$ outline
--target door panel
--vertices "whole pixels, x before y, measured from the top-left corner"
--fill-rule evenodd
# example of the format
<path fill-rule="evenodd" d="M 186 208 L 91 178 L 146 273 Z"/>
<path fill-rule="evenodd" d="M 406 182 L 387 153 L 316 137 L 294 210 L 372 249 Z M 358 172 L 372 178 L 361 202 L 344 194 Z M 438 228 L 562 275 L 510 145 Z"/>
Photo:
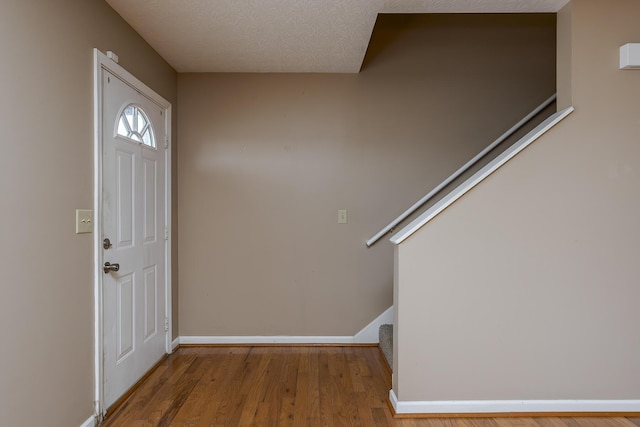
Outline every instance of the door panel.
<path fill-rule="evenodd" d="M 145 243 L 155 242 L 157 235 L 157 209 L 156 202 L 157 196 L 156 192 L 158 187 L 157 176 L 157 165 L 155 161 L 148 159 L 144 159 L 143 164 L 144 169 L 143 173 L 144 179 L 143 187 L 144 191 L 144 212 L 143 216 L 144 224 L 144 239 Z"/>
<path fill-rule="evenodd" d="M 156 272 L 157 266 L 154 265 L 145 269 L 144 278 L 145 294 L 145 300 L 144 307 L 145 311 L 144 316 L 145 323 L 144 328 L 144 339 L 146 340 L 152 337 L 157 331 L 158 324 L 157 311 L 157 287 Z"/>
<path fill-rule="evenodd" d="M 117 323 L 116 331 L 117 347 L 117 364 L 134 350 L 134 286 L 134 274 L 118 278 L 116 286 L 117 288 L 117 305 L 116 309 Z"/>
<path fill-rule="evenodd" d="M 114 245 L 102 252 L 103 263 L 119 264 L 119 270 L 106 273 L 102 276 L 103 334 L 104 404 L 107 409 L 147 372 L 165 353 L 166 333 L 164 328 L 166 287 L 166 242 L 164 238 L 165 216 L 165 179 L 166 155 L 164 145 L 166 131 L 164 109 L 107 70 L 102 70 L 103 97 L 102 138 L 103 142 L 102 163 L 102 239 L 109 238 Z"/>
<path fill-rule="evenodd" d="M 116 223 L 118 239 L 118 248 L 124 248 L 133 246 L 134 234 L 134 214 L 134 186 L 135 172 L 134 168 L 135 162 L 135 154 L 131 152 L 126 152 L 123 150 L 116 150 L 117 165 L 116 186 L 117 197 L 116 214 Z"/>

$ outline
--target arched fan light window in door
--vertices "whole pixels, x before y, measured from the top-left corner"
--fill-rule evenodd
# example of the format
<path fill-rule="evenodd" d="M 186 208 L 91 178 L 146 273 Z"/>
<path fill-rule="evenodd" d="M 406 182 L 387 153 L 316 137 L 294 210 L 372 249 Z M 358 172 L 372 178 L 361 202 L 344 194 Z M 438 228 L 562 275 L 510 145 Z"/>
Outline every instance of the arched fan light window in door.
<path fill-rule="evenodd" d="M 123 111 L 119 118 L 117 132 L 118 135 L 139 143 L 143 143 L 147 146 L 155 148 L 156 145 L 150 121 L 144 111 L 136 105 L 130 104 Z"/>

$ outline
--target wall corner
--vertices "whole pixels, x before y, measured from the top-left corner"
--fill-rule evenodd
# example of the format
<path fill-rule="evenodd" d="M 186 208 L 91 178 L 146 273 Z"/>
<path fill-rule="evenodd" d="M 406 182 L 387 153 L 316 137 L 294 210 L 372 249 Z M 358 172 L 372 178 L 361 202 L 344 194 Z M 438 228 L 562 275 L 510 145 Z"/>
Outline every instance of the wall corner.
<path fill-rule="evenodd" d="M 566 108 L 572 106 L 572 49 L 573 19 L 572 2 L 570 2 L 557 12 L 557 48 L 556 52 L 557 58 L 556 66 L 557 106 L 558 111 Z"/>

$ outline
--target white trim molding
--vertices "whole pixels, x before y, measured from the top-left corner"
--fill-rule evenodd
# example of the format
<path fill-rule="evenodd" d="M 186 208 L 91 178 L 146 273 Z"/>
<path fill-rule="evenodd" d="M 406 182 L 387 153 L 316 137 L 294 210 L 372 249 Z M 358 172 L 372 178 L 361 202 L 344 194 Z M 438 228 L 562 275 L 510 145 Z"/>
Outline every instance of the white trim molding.
<path fill-rule="evenodd" d="M 354 344 L 354 337 L 350 336 L 180 336 L 180 344 L 193 345 L 211 345 L 215 344 L 219 345 L 246 344 L 332 344 Z"/>
<path fill-rule="evenodd" d="M 172 174 L 171 163 L 172 131 L 171 127 L 172 107 L 170 103 L 98 49 L 93 48 L 94 129 L 94 199 L 93 203 L 94 215 L 93 240 L 94 276 L 94 394 L 100 416 L 104 415 L 104 393 L 103 386 L 104 382 L 103 355 L 103 325 L 104 319 L 102 295 L 103 274 L 100 268 L 103 262 L 102 255 L 102 111 L 103 96 L 102 79 L 102 71 L 106 70 L 119 77 L 165 110 L 165 119 L 166 140 L 158 142 L 164 144 L 165 152 L 165 227 L 166 231 L 165 258 L 165 281 L 164 285 L 165 301 L 165 313 L 168 323 L 168 329 L 165 333 L 165 353 L 171 353 L 172 315 L 171 299 L 172 294 L 171 221 L 171 211 L 172 199 L 171 186 Z"/>
<path fill-rule="evenodd" d="M 353 337 L 354 343 L 362 344 L 369 343 L 374 344 L 379 342 L 379 329 L 382 324 L 393 324 L 394 318 L 394 307 L 391 306 L 365 327 Z"/>
<path fill-rule="evenodd" d="M 175 351 L 178 346 L 179 346 L 180 342 L 180 337 L 178 337 L 172 341 L 171 346 L 171 350 L 174 351 Z"/>
<path fill-rule="evenodd" d="M 623 413 L 640 412 L 640 400 L 489 400 L 459 401 L 398 401 L 393 389 L 389 391 L 389 399 L 397 415 L 398 414 L 472 414 L 495 413 L 577 413 L 581 412 L 588 413 Z"/>
<path fill-rule="evenodd" d="M 468 179 L 453 190 L 442 199 L 401 230 L 389 240 L 396 245 L 401 243 L 419 229 L 443 211 L 482 181 L 507 162 L 575 110 L 572 106 L 561 111 L 557 112 L 545 120 L 535 128 Z"/>
<path fill-rule="evenodd" d="M 191 345 L 228 345 L 239 344 L 246 345 L 257 344 L 261 345 L 268 344 L 303 344 L 307 344 L 311 345 L 318 344 L 334 344 L 338 345 L 361 344 L 375 344 L 379 343 L 378 329 L 383 324 L 392 324 L 394 317 L 394 307 L 391 306 L 372 321 L 360 331 L 353 336 L 182 336 L 173 341 L 173 350 L 180 344 Z"/>
<path fill-rule="evenodd" d="M 96 420 L 95 416 L 91 416 L 80 425 L 80 427 L 94 427 L 96 424 Z"/>

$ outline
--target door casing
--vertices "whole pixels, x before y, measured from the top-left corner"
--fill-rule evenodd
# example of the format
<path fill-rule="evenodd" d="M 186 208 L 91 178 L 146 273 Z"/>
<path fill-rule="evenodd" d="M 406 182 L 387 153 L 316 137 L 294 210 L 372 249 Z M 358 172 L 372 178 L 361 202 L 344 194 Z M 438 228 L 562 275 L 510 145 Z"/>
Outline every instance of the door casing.
<path fill-rule="evenodd" d="M 165 235 L 166 239 L 165 252 L 165 311 L 168 322 L 168 330 L 166 331 L 165 348 L 167 354 L 172 352 L 171 267 L 171 250 L 172 246 L 171 233 L 171 121 L 172 114 L 171 104 L 126 70 L 97 49 L 94 49 L 94 196 L 93 207 L 94 211 L 93 232 L 94 269 L 94 377 L 95 381 L 94 400 L 94 412 L 98 420 L 102 420 L 106 410 L 104 406 L 103 331 L 103 303 L 102 299 L 103 273 L 100 267 L 104 264 L 101 238 L 102 234 L 102 122 L 102 105 L 103 101 L 102 70 L 107 70 L 122 79 L 141 93 L 165 109 L 166 140 L 157 142 L 165 145 Z"/>

